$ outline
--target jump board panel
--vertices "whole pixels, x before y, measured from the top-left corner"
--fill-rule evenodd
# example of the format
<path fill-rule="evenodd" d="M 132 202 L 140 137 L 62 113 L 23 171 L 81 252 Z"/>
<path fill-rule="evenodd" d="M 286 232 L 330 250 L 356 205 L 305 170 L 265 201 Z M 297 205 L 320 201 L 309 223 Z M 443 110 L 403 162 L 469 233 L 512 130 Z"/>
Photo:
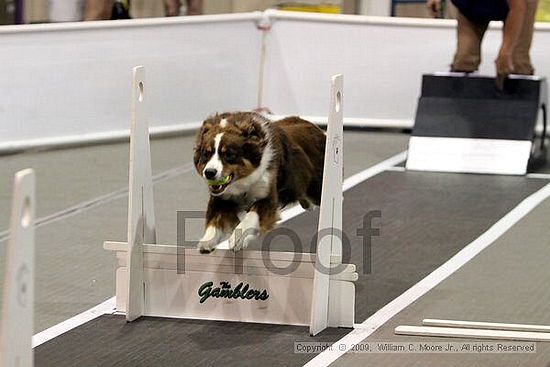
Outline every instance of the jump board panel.
<path fill-rule="evenodd" d="M 308 295 L 313 287 L 315 254 L 301 253 L 255 251 L 251 250 L 235 253 L 229 250 L 218 249 L 210 254 L 200 254 L 196 248 L 186 248 L 174 246 L 145 244 L 143 253 L 144 275 L 144 315 L 181 318 L 195 318 L 211 320 L 250 322 L 295 325 L 309 325 L 310 319 L 311 299 Z M 118 242 L 106 242 L 104 248 L 116 252 L 119 263 L 116 274 L 116 308 L 118 312 L 126 313 L 127 265 L 127 244 Z M 358 279 L 354 264 L 340 265 L 337 271 L 330 275 L 330 285 L 334 291 L 349 295 L 354 293 L 353 282 Z M 347 311 L 354 304 L 340 307 L 341 313 L 336 317 L 340 323 L 353 326 L 354 321 Z M 350 296 L 342 296 L 347 300 Z"/>

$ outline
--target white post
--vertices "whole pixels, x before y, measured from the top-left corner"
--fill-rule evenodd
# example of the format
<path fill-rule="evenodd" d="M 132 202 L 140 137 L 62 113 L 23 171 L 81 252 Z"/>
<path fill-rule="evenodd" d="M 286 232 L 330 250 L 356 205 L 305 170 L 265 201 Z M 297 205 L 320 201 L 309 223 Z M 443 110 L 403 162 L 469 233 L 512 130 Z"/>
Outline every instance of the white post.
<path fill-rule="evenodd" d="M 376 16 L 390 16 L 391 14 L 392 0 L 361 0 L 359 8 L 359 14 L 363 15 Z"/>
<path fill-rule="evenodd" d="M 330 268 L 341 263 L 342 253 L 341 235 L 342 231 L 342 210 L 343 192 L 342 186 L 343 164 L 343 76 L 339 74 L 332 77 L 331 98 L 326 138 L 322 193 L 319 218 L 316 264 L 314 275 L 310 329 L 310 334 L 315 335 L 326 328 L 329 324 L 330 272 Z"/>
<path fill-rule="evenodd" d="M 152 177 L 148 121 L 146 116 L 145 69 L 141 66 L 133 67 L 132 112 L 130 139 L 129 195 L 128 216 L 128 265 L 127 269 L 128 289 L 126 309 L 126 321 L 132 321 L 143 315 L 145 304 L 144 300 L 143 251 L 143 244 L 156 244 L 156 237 Z"/>
<path fill-rule="evenodd" d="M 34 248 L 35 190 L 35 178 L 33 169 L 27 169 L 17 173 L 14 182 L 14 193 L 12 203 L 10 231 L 10 236 L 6 252 L 6 274 L 4 282 L 0 340 L 0 367 L 33 367 L 32 337 L 33 333 L 34 289 Z"/>
<path fill-rule="evenodd" d="M 81 21 L 84 17 L 85 4 L 84 0 L 48 0 L 48 20 L 51 22 L 74 22 Z"/>

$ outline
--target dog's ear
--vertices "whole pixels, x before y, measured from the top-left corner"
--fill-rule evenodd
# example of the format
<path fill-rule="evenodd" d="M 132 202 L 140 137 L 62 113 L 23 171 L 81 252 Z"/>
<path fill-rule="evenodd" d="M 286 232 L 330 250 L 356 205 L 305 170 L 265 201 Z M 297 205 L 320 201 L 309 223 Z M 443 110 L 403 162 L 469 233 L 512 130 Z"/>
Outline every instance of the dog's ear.
<path fill-rule="evenodd" d="M 255 166 L 259 166 L 262 156 L 264 146 L 263 141 L 259 141 L 256 139 L 249 139 L 244 142 L 242 148 L 243 146 L 243 154 L 245 158 L 249 161 Z"/>
<path fill-rule="evenodd" d="M 204 136 L 216 123 L 215 122 L 220 119 L 219 118 L 217 114 L 214 116 L 208 117 L 207 119 L 203 121 L 202 125 L 199 129 L 196 136 L 195 143 L 195 151 L 199 150 L 203 142 Z"/>
<path fill-rule="evenodd" d="M 220 115 L 217 112 L 214 116 L 210 116 L 206 119 L 203 122 L 203 123 L 201 127 L 201 133 L 203 134 L 207 132 L 209 130 L 216 125 L 218 125 L 221 119 Z"/>
<path fill-rule="evenodd" d="M 246 136 L 250 137 L 251 138 L 260 138 L 261 128 L 254 122 L 252 122 L 252 123 L 248 125 L 245 131 Z"/>
<path fill-rule="evenodd" d="M 220 116 L 217 112 L 214 116 L 210 116 L 204 120 L 201 127 L 199 131 L 199 135 L 203 135 L 208 132 L 211 128 L 220 124 L 221 118 Z"/>
<path fill-rule="evenodd" d="M 263 140 L 265 137 L 265 133 L 262 127 L 258 122 L 254 121 L 248 121 L 242 124 L 241 123 L 240 129 L 242 133 L 243 137 L 248 138 L 254 140 Z"/>

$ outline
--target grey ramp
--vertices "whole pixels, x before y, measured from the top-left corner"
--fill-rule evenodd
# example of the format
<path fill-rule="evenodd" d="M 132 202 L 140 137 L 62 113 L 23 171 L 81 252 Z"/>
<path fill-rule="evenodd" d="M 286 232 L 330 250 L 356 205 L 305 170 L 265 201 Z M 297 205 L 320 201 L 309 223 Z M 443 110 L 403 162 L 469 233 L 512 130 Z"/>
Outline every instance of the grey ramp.
<path fill-rule="evenodd" d="M 361 238 L 353 235 L 366 210 L 377 209 L 382 210 L 381 235 L 372 243 L 372 274 L 362 275 L 357 283 L 356 320 L 360 322 L 425 276 L 492 225 L 526 196 L 541 187 L 543 181 L 515 177 L 385 172 L 346 192 L 344 206 L 344 227 L 351 240 L 351 262 L 358 264 L 359 273 L 363 271 Z M 336 341 L 350 330 L 327 329 L 319 338 L 310 338 L 306 327 L 296 327 L 204 321 L 197 320 L 147 319 L 121 328 L 122 321 L 113 323 L 110 317 L 105 316 L 47 342 L 36 349 L 37 366 L 82 366 L 81 358 L 93 365 L 133 366 L 137 365 L 182 365 L 183 361 L 202 361 L 205 365 L 242 366 L 242 355 L 250 356 L 259 355 L 255 362 L 271 366 L 298 366 L 315 355 L 292 354 L 293 342 L 325 340 Z M 285 227 L 293 229 L 304 243 L 309 243 L 317 221 L 317 212 L 310 212 L 292 219 Z M 167 364 L 159 363 L 149 357 L 169 347 L 173 349 L 174 360 L 170 362 L 167 357 L 157 356 Z M 277 236 L 272 244 L 272 250 L 293 250 L 283 238 Z M 149 324 L 168 331 L 162 335 L 149 330 Z M 189 329 L 193 330 L 192 342 L 188 342 Z M 175 347 L 172 343 L 180 338 L 182 342 Z M 132 363 L 141 360 L 146 361 L 141 364 Z M 198 341 L 208 340 L 199 346 Z"/>
<path fill-rule="evenodd" d="M 550 281 L 550 274 L 548 264 L 550 257 L 548 217 L 550 216 L 550 199 L 547 199 L 496 241 L 432 290 L 398 314 L 364 341 L 369 342 L 429 342 L 466 341 L 470 342 L 474 340 L 408 336 L 398 336 L 393 333 L 397 325 L 420 325 L 422 319 L 426 318 L 528 324 L 550 325 L 550 289 L 548 285 Z M 489 354 L 467 355 L 441 354 L 437 355 L 419 354 L 371 354 L 367 355 L 347 354 L 335 362 L 332 366 L 362 366 L 367 362 L 377 366 L 397 366 L 401 365 L 425 367 L 446 365 L 450 367 L 473 366 L 513 366 L 550 367 L 550 343 L 536 343 L 537 354 Z"/>

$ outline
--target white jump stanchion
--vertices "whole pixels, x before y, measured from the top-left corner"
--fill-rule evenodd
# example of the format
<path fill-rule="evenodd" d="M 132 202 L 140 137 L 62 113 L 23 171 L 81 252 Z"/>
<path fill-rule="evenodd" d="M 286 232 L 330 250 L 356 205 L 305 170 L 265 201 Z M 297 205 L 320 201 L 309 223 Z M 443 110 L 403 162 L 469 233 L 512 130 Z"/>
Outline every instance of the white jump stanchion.
<path fill-rule="evenodd" d="M 151 162 L 150 145 L 146 106 L 145 81 L 145 70 L 141 65 L 133 68 L 131 136 L 130 147 L 128 223 L 128 243 L 130 244 L 128 254 L 127 296 L 126 317 L 129 322 L 144 315 L 144 281 L 143 270 L 144 266 L 143 259 L 143 243 L 156 243 L 156 236 Z"/>
<path fill-rule="evenodd" d="M 105 241 L 104 248 L 116 252 L 119 264 L 116 274 L 116 309 L 130 321 L 142 316 L 170 317 L 309 326 L 312 334 L 316 334 L 328 326 L 353 328 L 355 288 L 354 283 L 358 277 L 354 264 L 341 264 L 341 245 L 337 243 L 338 237 L 332 232 L 320 239 L 322 262 L 328 268 L 338 266 L 339 271 L 319 277 L 315 268 L 318 256 L 310 253 L 276 252 L 246 250 L 235 253 L 230 250 L 218 249 L 210 254 L 200 254 L 198 249 L 156 244 L 149 141 L 144 98 L 139 98 L 140 82 L 144 85 L 143 68 L 135 68 L 134 77 L 133 119 L 131 132 L 128 242 Z M 342 204 L 342 115 L 341 76 L 333 79 L 333 96 L 327 136 L 327 156 L 325 161 L 324 184 L 320 229 L 335 228 L 341 230 Z"/>
<path fill-rule="evenodd" d="M 4 281 L 2 314 L 0 330 L 0 367 L 29 367 L 33 365 L 32 337 L 33 333 L 34 307 L 34 256 L 35 178 L 33 170 L 27 169 L 17 173 L 14 182 L 14 193 L 12 203 L 10 231 L 10 236 L 6 251 L 6 275 Z"/>
<path fill-rule="evenodd" d="M 322 194 L 319 218 L 316 266 L 314 276 L 313 297 L 310 327 L 310 334 L 315 335 L 329 326 L 337 326 L 341 321 L 336 314 L 329 312 L 331 308 L 337 307 L 338 302 L 350 302 L 354 304 L 354 299 L 342 299 L 336 294 L 336 290 L 331 290 L 330 274 L 331 268 L 341 263 L 342 253 L 341 235 L 342 231 L 342 212 L 343 190 L 342 186 L 343 164 L 343 76 L 339 74 L 332 77 L 328 124 L 327 127 Z M 330 298 L 331 294 L 336 297 Z M 354 295 L 354 291 L 349 293 Z"/>

